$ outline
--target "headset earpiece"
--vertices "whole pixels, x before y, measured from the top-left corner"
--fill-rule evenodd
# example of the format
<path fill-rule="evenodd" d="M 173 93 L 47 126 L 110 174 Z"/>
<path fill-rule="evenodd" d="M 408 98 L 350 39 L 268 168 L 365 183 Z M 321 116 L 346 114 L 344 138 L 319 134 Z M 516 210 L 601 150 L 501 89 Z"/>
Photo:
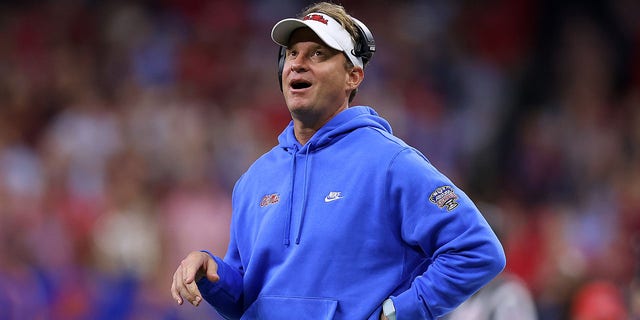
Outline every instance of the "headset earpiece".
<path fill-rule="evenodd" d="M 359 41 L 356 42 L 354 49 L 352 53 L 357 57 L 362 58 L 363 64 L 365 67 L 371 59 L 376 50 L 375 41 L 372 34 L 365 24 L 353 17 L 350 17 L 356 27 L 359 34 Z"/>
<path fill-rule="evenodd" d="M 280 90 L 283 91 L 282 77 L 283 73 L 284 66 L 286 54 L 286 48 L 281 46 L 279 46 L 278 57 L 278 74 L 277 72 Z"/>

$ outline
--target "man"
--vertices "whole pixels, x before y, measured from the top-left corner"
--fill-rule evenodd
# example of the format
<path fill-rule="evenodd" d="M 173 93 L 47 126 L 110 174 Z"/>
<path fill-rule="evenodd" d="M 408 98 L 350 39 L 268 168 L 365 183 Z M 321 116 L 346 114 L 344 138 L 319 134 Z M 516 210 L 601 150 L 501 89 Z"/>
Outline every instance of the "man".
<path fill-rule="evenodd" d="M 260 157 L 237 182 L 232 197 L 233 211 L 229 247 L 224 259 L 204 251 L 190 253 L 175 271 L 171 291 L 174 299 L 181 305 L 184 299 L 197 306 L 204 298 L 226 319 L 434 319 L 449 312 L 501 272 L 505 264 L 504 252 L 495 235 L 470 199 L 447 178 L 435 169 L 422 154 L 391 134 L 389 123 L 366 106 L 348 107 L 364 77 L 364 66 L 371 54 L 363 44 L 367 35 L 340 5 L 320 3 L 305 9 L 298 19 L 286 19 L 277 23 L 272 30 L 272 40 L 286 48 L 281 65 L 281 88 L 293 120 L 278 137 L 279 145 Z"/>

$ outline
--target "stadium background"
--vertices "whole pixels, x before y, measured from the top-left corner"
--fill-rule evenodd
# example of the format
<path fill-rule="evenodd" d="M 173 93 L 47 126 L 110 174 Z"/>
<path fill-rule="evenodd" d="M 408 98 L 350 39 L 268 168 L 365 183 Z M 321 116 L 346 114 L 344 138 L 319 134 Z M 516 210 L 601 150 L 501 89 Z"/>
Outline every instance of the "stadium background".
<path fill-rule="evenodd" d="M 176 308 L 169 294 L 171 274 L 181 259 L 189 250 L 206 248 L 222 254 L 226 247 L 230 209 L 230 192 L 236 179 L 253 160 L 276 143 L 276 136 L 289 120 L 276 80 L 276 48 L 268 36 L 272 25 L 281 18 L 295 15 L 307 2 L 289 0 L 247 1 L 166 0 L 162 1 L 35 0 L 0 2 L 0 319 L 175 319 L 216 318 L 210 306 Z M 370 104 L 391 121 L 396 134 L 423 151 L 432 162 L 474 198 L 501 237 L 507 253 L 507 272 L 521 277 L 533 295 L 541 319 L 569 319 L 585 305 L 582 297 L 604 297 L 600 310 L 621 308 L 631 317 L 640 318 L 639 258 L 640 212 L 640 3 L 632 0 L 599 1 L 507 0 L 455 1 L 344 1 L 345 7 L 372 29 L 379 47 L 355 103 Z"/>

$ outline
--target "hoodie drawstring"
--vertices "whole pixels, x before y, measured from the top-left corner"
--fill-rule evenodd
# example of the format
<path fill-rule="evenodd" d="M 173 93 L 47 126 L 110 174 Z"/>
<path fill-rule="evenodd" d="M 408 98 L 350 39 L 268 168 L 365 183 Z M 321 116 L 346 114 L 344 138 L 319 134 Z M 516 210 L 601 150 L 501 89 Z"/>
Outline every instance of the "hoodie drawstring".
<path fill-rule="evenodd" d="M 283 244 L 287 247 L 290 243 L 290 230 L 292 217 L 293 197 L 293 192 L 295 176 L 296 158 L 297 152 L 297 148 L 294 148 L 294 152 L 292 153 L 292 157 L 290 173 L 290 183 L 289 187 L 290 193 L 288 205 L 288 215 L 286 221 L 285 220 L 284 239 Z"/>
<path fill-rule="evenodd" d="M 284 237 L 283 244 L 286 246 L 290 246 L 291 226 L 293 214 L 293 192 L 295 180 L 296 160 L 298 150 L 295 147 L 292 157 L 290 173 L 290 183 L 289 187 L 290 193 L 288 204 L 288 214 L 285 221 Z M 304 176 L 303 184 L 302 205 L 300 217 L 295 240 L 295 244 L 300 244 L 301 234 L 305 218 L 307 203 L 308 191 L 309 169 L 311 160 L 310 153 L 310 144 L 305 151 L 305 164 L 303 178 Z"/>
<path fill-rule="evenodd" d="M 310 165 L 311 160 L 310 153 L 311 145 L 309 145 L 306 150 L 305 159 L 304 179 L 303 188 L 302 208 L 300 220 L 298 227 L 295 243 L 298 244 L 300 243 L 301 233 L 303 225 L 305 218 L 307 202 L 308 190 L 308 177 L 309 171 L 308 169 Z"/>

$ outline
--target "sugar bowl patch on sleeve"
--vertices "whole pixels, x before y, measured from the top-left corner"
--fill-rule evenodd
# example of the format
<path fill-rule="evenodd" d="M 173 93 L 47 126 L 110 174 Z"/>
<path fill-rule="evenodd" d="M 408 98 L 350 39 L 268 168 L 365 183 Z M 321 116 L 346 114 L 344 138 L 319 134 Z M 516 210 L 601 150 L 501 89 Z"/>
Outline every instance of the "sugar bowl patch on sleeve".
<path fill-rule="evenodd" d="M 429 198 L 430 201 L 435 204 L 441 209 L 445 208 L 450 212 L 458 206 L 458 197 L 455 193 L 452 187 L 447 185 L 448 186 L 442 186 L 435 189 L 431 194 Z"/>

